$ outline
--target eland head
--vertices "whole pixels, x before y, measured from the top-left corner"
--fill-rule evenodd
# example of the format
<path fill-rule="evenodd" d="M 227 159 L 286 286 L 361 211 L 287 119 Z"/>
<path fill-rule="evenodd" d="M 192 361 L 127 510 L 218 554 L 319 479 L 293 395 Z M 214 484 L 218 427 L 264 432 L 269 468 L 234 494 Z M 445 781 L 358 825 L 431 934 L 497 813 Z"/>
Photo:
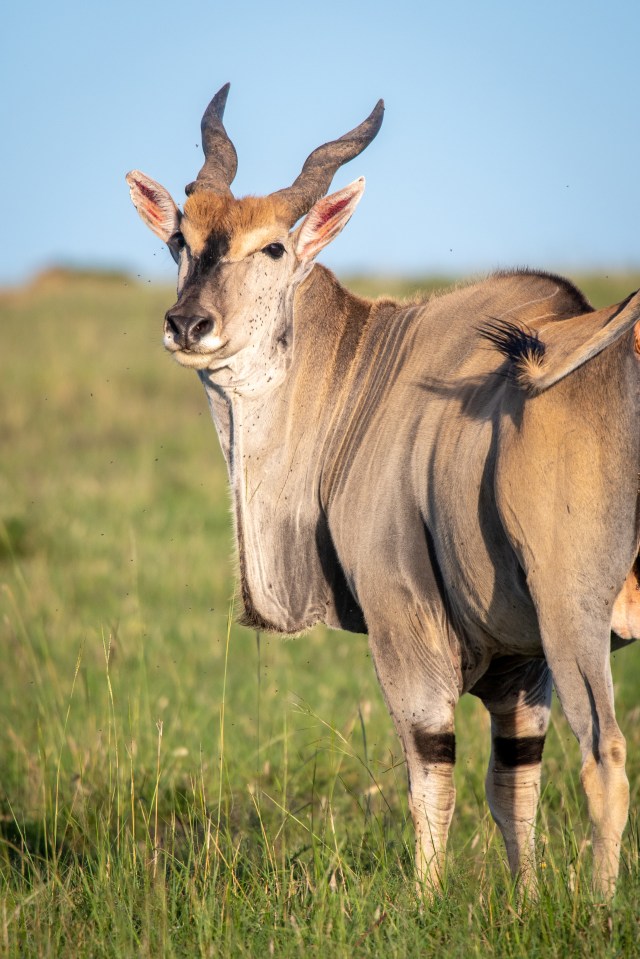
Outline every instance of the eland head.
<path fill-rule="evenodd" d="M 228 83 L 217 92 L 204 113 L 201 128 L 205 161 L 195 180 L 186 186 L 187 199 L 182 213 L 166 189 L 138 170 L 127 174 L 132 200 L 145 224 L 166 243 L 178 266 L 178 301 L 165 313 L 164 346 L 183 366 L 219 373 L 227 387 L 251 380 L 255 386 L 261 375 L 271 379 L 285 366 L 292 339 L 291 320 L 293 293 L 313 265 L 316 256 L 346 225 L 363 193 L 365 184 L 363 176 L 337 192 L 325 195 L 339 166 L 356 157 L 375 137 L 382 123 L 384 107 L 381 99 L 366 120 L 344 136 L 320 146 L 309 155 L 293 185 L 264 197 L 234 198 L 230 188 L 237 169 L 237 154 L 222 122 L 229 87 Z"/>

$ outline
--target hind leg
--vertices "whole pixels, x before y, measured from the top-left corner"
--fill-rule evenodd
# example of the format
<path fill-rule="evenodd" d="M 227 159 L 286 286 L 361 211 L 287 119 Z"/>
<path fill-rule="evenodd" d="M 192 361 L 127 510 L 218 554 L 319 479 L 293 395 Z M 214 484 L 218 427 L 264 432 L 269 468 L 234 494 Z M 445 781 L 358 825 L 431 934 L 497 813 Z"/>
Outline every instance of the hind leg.
<path fill-rule="evenodd" d="M 613 894 L 618 874 L 622 832 L 627 821 L 629 802 L 629 786 L 625 770 L 626 744 L 615 717 L 613 691 L 609 657 L 609 629 L 605 627 L 604 634 L 594 639 L 587 628 L 569 641 L 566 633 L 561 636 L 562 642 L 551 643 L 546 636 L 547 653 L 557 692 L 567 719 L 579 743 L 582 756 L 581 781 L 585 791 L 592 828 L 595 888 L 607 898 Z"/>
<path fill-rule="evenodd" d="M 521 417 L 503 423 L 495 475 L 496 500 L 504 528 L 518 556 L 537 615 L 542 645 L 563 710 L 580 746 L 582 757 L 581 779 L 587 799 L 592 828 L 596 888 L 606 897 L 613 893 L 618 872 L 621 838 L 628 812 L 629 792 L 625 769 L 625 742 L 616 721 L 610 665 L 611 627 L 615 602 L 638 555 L 638 467 L 640 452 L 633 402 L 620 385 L 625 365 L 607 368 L 606 378 L 586 364 L 584 379 L 570 377 L 524 404 Z"/>
<path fill-rule="evenodd" d="M 503 836 L 512 876 L 520 882 L 521 888 L 532 888 L 535 878 L 535 823 L 540 791 L 541 759 L 549 718 L 552 686 L 550 673 L 545 661 L 505 657 L 494 661 L 486 674 L 471 692 L 481 698 L 491 715 L 492 749 L 486 780 L 486 795 L 492 815 Z"/>
<path fill-rule="evenodd" d="M 612 601 L 619 590 L 616 581 L 622 581 L 625 574 L 607 571 L 596 578 L 581 571 L 577 559 L 568 572 L 560 567 L 553 570 L 538 568 L 528 578 L 533 600 L 537 609 L 543 648 L 564 713 L 579 744 L 582 758 L 581 781 L 586 795 L 592 830 L 595 889 L 607 899 L 613 894 L 618 873 L 621 839 L 628 815 L 629 787 L 625 771 L 626 749 L 625 741 L 616 720 L 610 662 Z M 597 555 L 594 549 L 585 555 Z"/>

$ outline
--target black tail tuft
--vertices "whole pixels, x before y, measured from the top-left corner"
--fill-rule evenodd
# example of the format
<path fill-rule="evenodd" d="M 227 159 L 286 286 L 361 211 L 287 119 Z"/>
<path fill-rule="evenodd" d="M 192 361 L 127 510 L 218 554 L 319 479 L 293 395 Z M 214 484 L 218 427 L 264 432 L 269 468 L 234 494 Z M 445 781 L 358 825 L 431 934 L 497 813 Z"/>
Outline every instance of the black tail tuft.
<path fill-rule="evenodd" d="M 524 325 L 519 325 L 502 319 L 494 318 L 478 327 L 479 334 L 484 338 L 508 360 L 510 364 L 509 374 L 519 385 L 525 388 L 531 388 L 535 379 L 535 373 L 540 371 L 545 352 L 545 345 L 539 338 L 537 332 Z"/>

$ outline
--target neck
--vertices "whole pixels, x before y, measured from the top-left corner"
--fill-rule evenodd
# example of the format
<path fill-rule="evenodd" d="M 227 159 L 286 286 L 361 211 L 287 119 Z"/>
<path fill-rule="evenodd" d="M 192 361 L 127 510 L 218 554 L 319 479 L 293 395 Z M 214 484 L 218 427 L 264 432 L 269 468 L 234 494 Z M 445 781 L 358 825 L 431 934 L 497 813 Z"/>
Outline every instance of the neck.
<path fill-rule="evenodd" d="M 344 396 L 373 305 L 347 292 L 326 268 L 316 266 L 295 293 L 292 305 L 292 341 L 284 375 L 258 395 L 217 385 L 205 374 L 201 374 L 230 473 L 246 622 L 255 627 L 295 633 L 319 621 L 360 629 L 360 617 L 342 579 L 324 520 L 320 491 L 328 443 L 337 412 L 344 407 Z"/>

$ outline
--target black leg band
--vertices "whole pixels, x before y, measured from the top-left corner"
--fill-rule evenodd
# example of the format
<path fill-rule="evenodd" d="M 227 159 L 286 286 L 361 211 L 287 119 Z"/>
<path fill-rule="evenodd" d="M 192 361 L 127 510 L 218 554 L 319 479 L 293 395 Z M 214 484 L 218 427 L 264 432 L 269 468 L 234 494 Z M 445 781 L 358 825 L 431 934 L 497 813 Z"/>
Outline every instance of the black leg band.
<path fill-rule="evenodd" d="M 506 767 L 515 767 L 523 765 L 536 765 L 541 762 L 545 740 L 545 736 L 535 736 L 514 738 L 497 736 L 493 740 L 494 754 L 497 762 Z"/>
<path fill-rule="evenodd" d="M 416 728 L 413 732 L 414 743 L 417 751 L 424 762 L 429 764 L 442 763 L 454 764 L 456 756 L 455 737 L 454 733 L 429 733 Z"/>

